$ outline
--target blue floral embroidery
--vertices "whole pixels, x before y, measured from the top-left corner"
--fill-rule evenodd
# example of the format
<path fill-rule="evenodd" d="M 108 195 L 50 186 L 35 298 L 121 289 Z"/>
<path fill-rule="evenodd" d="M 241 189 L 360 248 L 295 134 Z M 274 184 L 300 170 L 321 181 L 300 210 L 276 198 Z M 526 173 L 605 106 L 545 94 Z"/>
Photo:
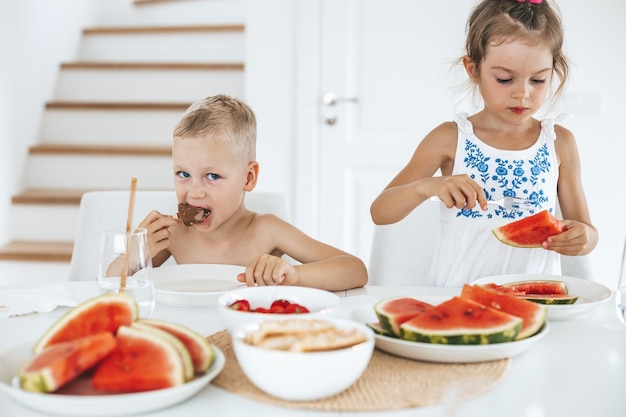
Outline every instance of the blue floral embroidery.
<path fill-rule="evenodd" d="M 467 167 L 475 168 L 478 172 L 480 177 L 484 183 L 489 177 L 489 173 L 488 172 L 489 166 L 487 163 L 491 158 L 484 155 L 477 145 L 473 143 L 468 139 L 466 139 L 465 144 L 465 150 L 467 155 L 464 161 Z"/>
<path fill-rule="evenodd" d="M 511 160 L 500 158 L 495 158 L 491 174 L 490 167 L 491 158 L 485 155 L 478 145 L 466 138 L 465 143 L 466 156 L 463 161 L 470 170 L 469 174 L 471 178 L 488 187 L 483 187 L 488 200 L 495 200 L 502 196 L 523 197 L 531 201 L 536 208 L 531 213 L 537 212 L 549 199 L 545 194 L 544 190 L 539 187 L 546 182 L 546 174 L 552 170 L 549 158 L 550 153 L 546 144 L 542 145 L 532 159 Z M 529 213 L 517 209 L 507 210 L 502 206 L 490 211 L 486 217 L 490 218 L 494 215 L 501 218 L 514 219 L 520 218 Z M 457 217 L 477 218 L 484 215 L 481 209 L 462 209 L 457 213 Z"/>

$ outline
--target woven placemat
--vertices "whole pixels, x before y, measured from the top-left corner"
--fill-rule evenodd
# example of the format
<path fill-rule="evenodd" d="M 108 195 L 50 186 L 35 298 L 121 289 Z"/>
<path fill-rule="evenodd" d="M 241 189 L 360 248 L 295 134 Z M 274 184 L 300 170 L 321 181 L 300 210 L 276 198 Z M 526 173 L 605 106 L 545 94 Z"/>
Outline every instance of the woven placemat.
<path fill-rule="evenodd" d="M 235 356 L 230 335 L 225 330 L 208 337 L 209 342 L 214 344 L 224 353 L 226 360 L 225 367 L 212 383 L 233 393 L 255 400 L 275 405 L 296 408 L 332 411 L 380 411 L 419 407 L 462 401 L 473 398 L 491 389 L 502 379 L 509 367 L 510 359 L 486 362 L 461 364 L 434 363 L 411 360 L 391 355 L 375 349 L 369 364 L 360 379 L 346 390 L 334 396 L 314 401 L 291 402 L 279 399 L 265 393 L 252 384 L 243 372 Z"/>

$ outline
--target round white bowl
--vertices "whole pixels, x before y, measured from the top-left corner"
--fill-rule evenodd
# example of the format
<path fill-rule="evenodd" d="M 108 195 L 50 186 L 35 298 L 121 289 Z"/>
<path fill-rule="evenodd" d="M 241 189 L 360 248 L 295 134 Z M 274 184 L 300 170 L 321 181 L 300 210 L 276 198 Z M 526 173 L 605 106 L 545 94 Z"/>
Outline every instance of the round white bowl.
<path fill-rule="evenodd" d="M 340 311 L 340 297 L 329 291 L 307 287 L 287 286 L 260 286 L 258 287 L 245 287 L 232 290 L 221 295 L 217 301 L 218 312 L 227 330 L 232 334 L 235 329 L 245 324 L 257 323 L 269 319 L 291 319 L 300 317 L 307 318 L 320 318 L 335 317 Z M 285 299 L 293 303 L 297 303 L 309 309 L 310 313 L 294 314 L 261 313 L 235 310 L 228 307 L 233 303 L 244 298 L 250 302 L 251 308 L 262 307 L 269 308 L 272 302 L 279 299 Z"/>
<path fill-rule="evenodd" d="M 338 328 L 358 328 L 366 337 L 366 341 L 350 347 L 334 350 L 315 352 L 295 352 L 267 349 L 248 344 L 244 340 L 247 333 L 258 330 L 260 324 L 247 324 L 236 329 L 232 335 L 234 351 L 242 370 L 253 384 L 268 394 L 281 399 L 291 401 L 309 401 L 325 398 L 340 393 L 357 381 L 366 368 L 371 358 L 375 344 L 373 331 L 364 325 L 347 319 L 325 318 Z"/>

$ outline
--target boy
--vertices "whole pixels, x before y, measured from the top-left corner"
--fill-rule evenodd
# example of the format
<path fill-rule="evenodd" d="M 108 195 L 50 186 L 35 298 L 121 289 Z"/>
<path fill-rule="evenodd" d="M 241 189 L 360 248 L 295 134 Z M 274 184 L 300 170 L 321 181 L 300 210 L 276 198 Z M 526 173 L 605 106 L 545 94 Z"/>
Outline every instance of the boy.
<path fill-rule="evenodd" d="M 246 104 L 234 98 L 223 95 L 216 95 L 192 104 L 175 128 L 172 150 L 176 195 L 180 205 L 199 209 L 192 226 L 185 226 L 178 218 L 152 211 L 138 226 L 148 230 L 148 238 L 154 266 L 159 266 L 172 255 L 178 264 L 199 263 L 232 264 L 246 266 L 245 274 L 240 274 L 237 279 L 250 285 L 294 285 L 314 287 L 334 291 L 364 286 L 367 282 L 367 271 L 363 262 L 354 256 L 311 238 L 290 224 L 271 214 L 258 214 L 247 209 L 244 201 L 245 193 L 253 190 L 258 180 L 259 165 L 256 159 L 256 120 L 253 112 Z M 294 265 L 283 259 L 285 254 L 302 264 Z"/>

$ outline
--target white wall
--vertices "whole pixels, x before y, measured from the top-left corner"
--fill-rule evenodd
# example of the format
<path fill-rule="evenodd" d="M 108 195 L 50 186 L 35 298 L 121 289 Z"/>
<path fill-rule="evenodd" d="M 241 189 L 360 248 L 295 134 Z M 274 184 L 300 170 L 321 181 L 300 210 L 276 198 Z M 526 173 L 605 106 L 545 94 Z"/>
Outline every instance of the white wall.
<path fill-rule="evenodd" d="M 45 101 L 51 99 L 60 61 L 73 59 L 82 27 L 89 24 L 94 20 L 96 1 L 74 0 L 21 0 L 0 2 L 0 98 L 0 245 L 8 240 L 7 232 L 9 223 L 8 212 L 12 195 L 19 191 L 23 174 L 23 167 L 29 146 L 36 142 Z"/>

